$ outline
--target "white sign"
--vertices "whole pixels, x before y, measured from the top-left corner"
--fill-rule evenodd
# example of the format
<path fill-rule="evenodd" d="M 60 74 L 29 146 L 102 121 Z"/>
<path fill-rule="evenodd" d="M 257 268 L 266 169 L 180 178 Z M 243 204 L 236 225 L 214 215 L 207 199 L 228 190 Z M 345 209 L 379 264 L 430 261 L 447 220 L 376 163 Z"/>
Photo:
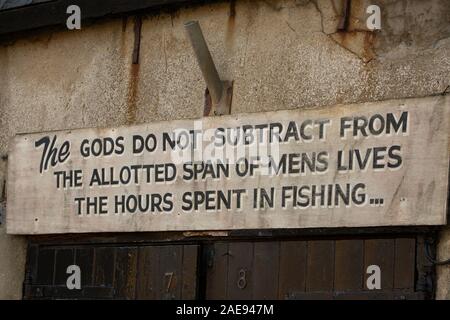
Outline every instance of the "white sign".
<path fill-rule="evenodd" d="M 45 234 L 52 233 L 217 230 L 242 229 L 425 225 L 441 225 L 446 223 L 446 208 L 449 156 L 450 97 L 441 96 L 418 99 L 398 100 L 306 110 L 296 110 L 203 118 L 198 120 L 181 120 L 107 129 L 82 129 L 17 135 L 11 148 L 9 159 L 7 211 L 7 231 L 11 234 Z"/>

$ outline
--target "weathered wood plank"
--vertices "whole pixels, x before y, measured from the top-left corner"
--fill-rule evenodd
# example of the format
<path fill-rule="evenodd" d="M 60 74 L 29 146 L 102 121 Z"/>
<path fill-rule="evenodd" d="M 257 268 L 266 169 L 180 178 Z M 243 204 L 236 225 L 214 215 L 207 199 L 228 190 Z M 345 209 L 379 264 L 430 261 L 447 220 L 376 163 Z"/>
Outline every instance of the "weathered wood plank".
<path fill-rule="evenodd" d="M 116 248 L 112 247 L 96 247 L 94 253 L 94 276 L 93 281 L 94 286 L 103 287 L 112 287 L 113 285 L 114 274 L 115 266 L 115 260 Z"/>
<path fill-rule="evenodd" d="M 191 300 L 196 299 L 197 295 L 198 272 L 197 268 L 198 260 L 198 256 L 199 246 L 195 245 L 183 245 L 183 253 L 182 276 L 182 292 L 181 299 L 187 300 Z"/>
<path fill-rule="evenodd" d="M 69 275 L 66 273 L 67 269 L 69 266 L 74 264 L 74 250 L 69 248 L 64 248 L 66 249 L 57 249 L 56 251 L 55 274 L 55 285 L 66 285 L 67 279 Z"/>
<path fill-rule="evenodd" d="M 367 268 L 372 265 L 378 266 L 380 268 L 381 276 L 381 290 L 389 290 L 393 288 L 394 282 L 394 274 L 395 252 L 395 239 L 369 239 L 364 241 L 365 248 L 364 249 L 365 256 L 364 259 L 364 270 L 367 271 Z M 371 275 L 365 272 L 365 276 L 364 283 L 365 289 L 367 289 L 367 278 Z"/>
<path fill-rule="evenodd" d="M 75 263 L 80 267 L 81 273 L 81 283 L 82 287 L 92 286 L 93 282 L 93 273 L 94 265 L 93 267 L 94 251 L 94 247 L 85 247 L 77 248 L 75 251 Z"/>
<path fill-rule="evenodd" d="M 159 286 L 157 286 L 157 276 L 156 276 L 159 272 L 159 268 L 160 246 L 146 246 L 139 248 L 138 270 L 137 287 L 137 293 L 136 298 L 143 300 L 156 300 L 159 296 Z"/>
<path fill-rule="evenodd" d="M 229 245 L 230 244 L 226 243 L 219 242 L 214 244 L 208 245 L 206 248 L 206 261 L 207 265 L 206 284 L 206 299 L 215 300 L 223 300 L 227 298 L 228 273 L 229 271 L 228 267 L 229 253 Z"/>
<path fill-rule="evenodd" d="M 335 278 L 334 291 L 349 291 L 362 290 L 363 288 L 364 248 L 364 244 L 363 240 L 337 240 L 335 243 Z"/>
<path fill-rule="evenodd" d="M 254 244 L 251 242 L 233 242 L 229 244 L 228 255 L 228 272 L 227 295 L 227 299 L 252 299 L 254 282 L 254 269 L 253 271 L 254 263 Z"/>
<path fill-rule="evenodd" d="M 156 275 L 159 285 L 160 299 L 169 300 L 181 299 L 182 289 L 182 271 L 183 245 L 169 245 L 167 246 L 161 246 L 159 262 L 160 266 L 159 274 Z"/>
<path fill-rule="evenodd" d="M 55 249 L 41 249 L 38 256 L 37 275 L 36 281 L 33 283 L 37 284 L 48 285 L 53 285 L 55 260 Z"/>
<path fill-rule="evenodd" d="M 280 246 L 279 242 L 254 242 L 254 249 L 253 278 L 253 299 L 262 300 L 272 300 L 277 299 L 278 293 L 279 269 L 280 249 L 279 251 Z"/>
<path fill-rule="evenodd" d="M 394 277 L 394 289 L 414 289 L 416 268 L 416 243 L 415 238 L 396 238 L 395 241 L 395 254 Z"/>
<path fill-rule="evenodd" d="M 137 247 L 124 247 L 122 248 L 117 248 L 116 251 L 115 274 L 114 278 L 115 298 L 122 299 L 135 299 L 136 286 L 137 264 Z"/>
<path fill-rule="evenodd" d="M 12 144 L 8 169 L 8 200 L 7 231 L 11 234 L 38 234 L 61 233 L 257 229 L 442 225 L 446 223 L 446 210 L 448 171 L 450 96 L 397 100 L 306 110 L 295 110 L 205 118 L 201 120 L 201 142 L 195 152 L 205 154 L 212 146 L 207 134 L 233 127 L 234 133 L 215 136 L 214 145 L 234 134 L 243 136 L 244 128 L 250 128 L 255 142 L 261 131 L 273 137 L 271 143 L 261 142 L 270 149 L 272 164 L 269 168 L 258 162 L 258 179 L 242 166 L 236 164 L 237 159 L 223 159 L 231 162 L 226 175 L 217 162 L 192 180 L 192 166 L 184 166 L 193 159 L 180 157 L 180 148 L 170 146 L 182 132 L 188 136 L 200 123 L 193 120 L 180 120 L 106 129 L 86 129 L 17 135 Z M 227 138 L 225 147 L 217 147 L 224 155 L 233 141 Z M 248 149 L 258 146 L 241 142 Z M 255 199 L 255 188 L 263 195 Z M 265 203 L 264 208 L 253 208 L 261 203 Z M 278 138 L 273 138 L 275 126 Z M 147 145 L 142 152 L 139 145 Z"/>
<path fill-rule="evenodd" d="M 329 292 L 333 290 L 334 280 L 334 241 L 330 240 L 315 240 L 311 241 L 308 241 L 307 268 L 306 290 L 310 292 Z"/>
<path fill-rule="evenodd" d="M 284 241 L 280 243 L 280 255 L 279 288 L 279 299 L 287 299 L 295 292 L 304 292 L 306 283 L 306 272 L 307 250 L 307 241 Z"/>

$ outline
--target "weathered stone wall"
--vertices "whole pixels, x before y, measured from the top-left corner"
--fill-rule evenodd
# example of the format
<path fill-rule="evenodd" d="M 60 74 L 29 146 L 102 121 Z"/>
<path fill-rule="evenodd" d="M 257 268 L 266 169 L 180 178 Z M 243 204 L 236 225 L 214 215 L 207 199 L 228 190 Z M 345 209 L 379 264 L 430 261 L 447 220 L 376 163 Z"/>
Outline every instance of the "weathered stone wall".
<path fill-rule="evenodd" d="M 6 235 L 4 211 L 6 203 L 5 194 L 5 184 L 7 168 L 6 163 L 6 159 L 0 156 L 0 216 L 0 243 L 0 299 L 20 299 L 22 296 L 22 283 L 23 279 L 26 253 L 26 242 L 23 237 Z"/>
<path fill-rule="evenodd" d="M 6 154 L 11 137 L 16 133 L 86 127 L 100 127 L 174 119 L 200 117 L 203 113 L 205 84 L 183 29 L 183 22 L 194 19 L 199 20 L 221 75 L 225 79 L 234 80 L 232 113 L 268 111 L 282 109 L 305 108 L 343 103 L 374 101 L 392 98 L 417 97 L 441 94 L 450 86 L 450 2 L 446 0 L 387 0 L 370 2 L 382 8 L 382 31 L 373 33 L 365 29 L 367 0 L 354 1 L 347 31 L 337 31 L 340 14 L 339 1 L 326 0 L 244 1 L 239 0 L 192 7 L 169 12 L 151 13 L 143 19 L 139 65 L 131 64 L 134 38 L 133 18 L 104 20 L 82 27 L 81 31 L 44 30 L 0 44 L 0 155 Z M 0 235 L 0 297 L 19 297 L 24 269 L 25 240 Z M 438 298 L 450 298 L 450 266 L 438 267 Z M 439 258 L 450 258 L 449 240 L 450 230 L 442 231 Z"/>

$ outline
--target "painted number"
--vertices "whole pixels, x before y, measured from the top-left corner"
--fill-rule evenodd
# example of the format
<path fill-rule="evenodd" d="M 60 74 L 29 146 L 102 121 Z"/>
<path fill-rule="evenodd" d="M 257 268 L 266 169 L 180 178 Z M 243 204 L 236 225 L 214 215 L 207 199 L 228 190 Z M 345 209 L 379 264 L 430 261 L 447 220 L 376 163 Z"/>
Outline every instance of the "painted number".
<path fill-rule="evenodd" d="M 242 269 L 240 269 L 238 273 L 238 279 L 237 284 L 238 288 L 242 290 L 243 289 L 247 286 L 247 280 L 246 278 L 247 274 L 246 270 Z"/>
<path fill-rule="evenodd" d="M 165 274 L 165 279 L 167 279 L 166 284 L 167 282 L 166 291 L 168 294 L 171 288 L 174 274 L 173 272 L 168 272 L 166 273 Z"/>

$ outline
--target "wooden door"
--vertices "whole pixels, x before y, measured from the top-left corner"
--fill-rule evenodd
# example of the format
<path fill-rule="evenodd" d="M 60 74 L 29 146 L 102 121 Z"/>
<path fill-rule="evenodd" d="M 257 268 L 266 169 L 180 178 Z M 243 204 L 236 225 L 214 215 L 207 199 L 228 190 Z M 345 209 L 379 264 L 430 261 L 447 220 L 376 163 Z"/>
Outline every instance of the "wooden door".
<path fill-rule="evenodd" d="M 86 245 L 78 247 L 66 246 L 33 246 L 29 248 L 27 270 L 24 295 L 26 299 L 195 299 L 197 295 L 197 265 L 198 245 L 163 245 L 141 246 L 97 246 Z M 78 265 L 81 271 L 81 289 L 68 290 L 66 283 L 68 276 L 67 267 L 71 265 Z"/>
<path fill-rule="evenodd" d="M 157 299 L 161 300 L 184 299 L 195 299 L 197 296 L 197 260 L 198 246 L 194 245 L 171 245 L 169 246 L 148 246 L 140 248 L 138 268 L 138 281 L 136 295 L 136 299 Z"/>
<path fill-rule="evenodd" d="M 206 299 L 212 299 L 379 299 L 416 299 L 423 298 L 422 294 L 415 291 L 415 267 L 416 253 L 415 238 L 397 238 L 395 239 L 354 239 L 332 240 L 282 241 L 256 242 L 225 242 L 212 244 L 206 249 L 207 261 Z M 368 290 L 366 283 L 371 273 L 367 273 L 367 268 L 372 265 L 379 266 L 381 273 L 381 290 Z"/>
<path fill-rule="evenodd" d="M 24 297 L 28 299 L 249 299 L 422 299 L 426 297 L 417 283 L 424 283 L 423 272 L 416 266 L 423 253 L 414 237 L 372 237 L 361 238 L 322 238 L 258 241 L 199 241 L 193 244 L 175 243 L 123 244 L 85 245 L 49 245 L 31 244 L 28 251 Z M 81 289 L 69 290 L 67 286 L 67 267 L 75 264 L 81 269 Z M 369 290 L 367 283 L 369 266 L 379 266 L 381 290 Z"/>

